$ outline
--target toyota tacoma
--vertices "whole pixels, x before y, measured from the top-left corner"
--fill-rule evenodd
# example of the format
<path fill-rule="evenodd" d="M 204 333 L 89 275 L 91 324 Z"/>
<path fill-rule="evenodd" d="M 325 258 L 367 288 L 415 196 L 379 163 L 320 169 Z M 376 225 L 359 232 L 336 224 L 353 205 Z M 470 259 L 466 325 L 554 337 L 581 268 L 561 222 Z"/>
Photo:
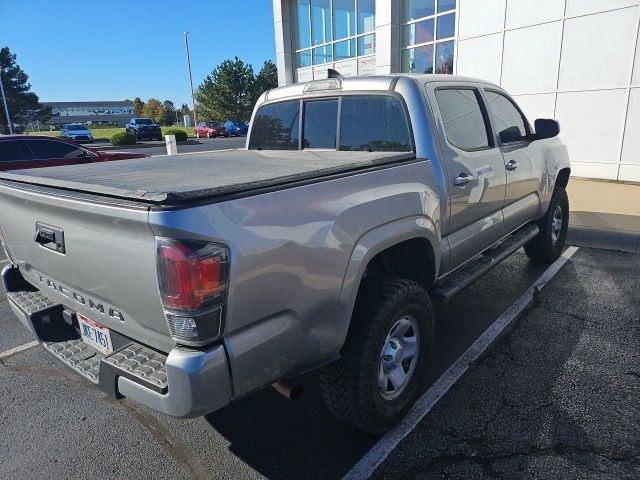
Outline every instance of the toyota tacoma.
<path fill-rule="evenodd" d="M 443 75 L 391 75 L 356 78 L 336 77 L 278 88 L 262 94 L 254 109 L 246 149 L 0 173 L 0 227 L 9 262 L 1 274 L 13 312 L 52 355 L 114 397 L 126 397 L 175 417 L 202 416 L 271 384 L 286 393 L 292 377 L 318 368 L 321 394 L 335 416 L 364 431 L 380 435 L 400 420 L 427 386 L 427 369 L 434 357 L 434 303 L 449 300 L 521 246 L 532 261 L 551 262 L 563 252 L 569 212 L 566 190 L 571 165 L 555 119 L 537 119 L 532 126 L 514 100 L 501 87 L 476 79 Z"/>

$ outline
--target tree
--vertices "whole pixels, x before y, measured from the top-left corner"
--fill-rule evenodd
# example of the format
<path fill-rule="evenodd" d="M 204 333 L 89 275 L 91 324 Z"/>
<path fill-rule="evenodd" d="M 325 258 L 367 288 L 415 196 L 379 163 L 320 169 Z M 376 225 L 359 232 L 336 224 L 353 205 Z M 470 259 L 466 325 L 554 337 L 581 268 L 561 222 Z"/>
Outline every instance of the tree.
<path fill-rule="evenodd" d="M 255 76 L 252 67 L 236 57 L 234 60 L 225 60 L 212 71 L 198 88 L 196 94 L 198 118 L 224 121 L 228 119 L 247 120 L 250 116 L 253 108 Z"/>
<path fill-rule="evenodd" d="M 277 68 L 275 64 L 267 59 L 264 63 L 262 68 L 255 78 L 253 92 L 253 99 L 252 104 L 255 104 L 258 99 L 264 92 L 277 87 L 278 85 Z"/>
<path fill-rule="evenodd" d="M 163 119 L 165 111 L 163 105 L 159 100 L 154 98 L 150 98 L 145 104 L 142 112 L 144 117 L 150 118 L 157 123 L 161 123 Z"/>
<path fill-rule="evenodd" d="M 165 100 L 162 104 L 164 109 L 164 115 L 162 120 L 162 124 L 168 126 L 173 125 L 176 120 L 176 111 L 175 106 L 173 102 L 169 100 Z"/>
<path fill-rule="evenodd" d="M 31 86 L 28 82 L 28 77 L 24 71 L 15 63 L 16 55 L 11 53 L 8 47 L 3 47 L 0 51 L 0 62 L 1 80 L 3 84 L 5 94 L 10 118 L 15 131 L 19 131 L 23 130 L 25 125 L 36 121 L 41 122 L 45 122 L 49 120 L 51 116 L 51 108 L 43 106 L 39 101 L 38 95 L 30 91 Z M 8 133 L 8 126 L 4 110 L 4 104 L 0 109 L 0 132 Z"/>
<path fill-rule="evenodd" d="M 135 97 L 133 101 L 133 105 L 134 113 L 136 117 L 142 117 L 143 115 L 143 110 L 145 106 L 145 103 L 139 98 L 141 97 Z"/>

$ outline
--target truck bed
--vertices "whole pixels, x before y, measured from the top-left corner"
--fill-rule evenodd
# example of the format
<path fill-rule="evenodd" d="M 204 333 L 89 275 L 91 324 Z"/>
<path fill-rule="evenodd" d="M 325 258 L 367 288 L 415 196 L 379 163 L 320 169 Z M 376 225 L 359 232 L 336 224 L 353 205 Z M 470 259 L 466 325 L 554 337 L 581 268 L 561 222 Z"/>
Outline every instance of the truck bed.
<path fill-rule="evenodd" d="M 178 204 L 188 201 L 251 191 L 256 189 L 282 186 L 294 182 L 306 181 L 342 173 L 409 160 L 416 157 L 412 152 L 365 152 L 319 151 L 263 151 L 239 149 L 230 151 L 187 154 L 66 166 L 0 172 L 0 180 L 4 180 L 138 201 L 153 204 Z"/>

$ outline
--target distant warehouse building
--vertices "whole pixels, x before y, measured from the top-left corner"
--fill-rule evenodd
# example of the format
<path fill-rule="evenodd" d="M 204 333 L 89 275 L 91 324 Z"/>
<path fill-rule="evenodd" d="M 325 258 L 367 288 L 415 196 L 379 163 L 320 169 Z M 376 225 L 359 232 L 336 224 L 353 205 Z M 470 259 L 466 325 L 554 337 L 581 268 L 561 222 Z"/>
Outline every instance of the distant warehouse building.
<path fill-rule="evenodd" d="M 52 107 L 52 117 L 49 123 L 53 125 L 61 125 L 69 123 L 113 124 L 119 126 L 124 126 L 134 115 L 133 102 L 128 100 L 122 101 L 99 101 L 77 102 L 41 102 L 46 106 Z"/>
<path fill-rule="evenodd" d="M 273 0 L 276 52 L 279 81 L 281 85 L 325 78 L 330 67 L 345 75 L 367 75 L 403 72 L 458 74 L 482 78 L 501 85 L 514 96 L 531 122 L 536 118 L 557 118 L 561 124 L 561 137 L 568 146 L 575 176 L 634 181 L 640 181 L 640 42 L 639 38 L 640 0 Z"/>

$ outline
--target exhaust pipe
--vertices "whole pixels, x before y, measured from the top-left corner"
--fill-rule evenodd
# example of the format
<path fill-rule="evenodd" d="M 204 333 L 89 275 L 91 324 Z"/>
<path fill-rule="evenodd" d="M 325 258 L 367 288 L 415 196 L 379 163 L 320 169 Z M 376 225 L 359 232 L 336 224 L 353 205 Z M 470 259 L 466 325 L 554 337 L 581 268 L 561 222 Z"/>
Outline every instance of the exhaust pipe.
<path fill-rule="evenodd" d="M 292 401 L 297 401 L 301 397 L 303 390 L 299 385 L 296 385 L 287 380 L 282 380 L 272 384 L 272 387 L 279 393 L 288 399 Z"/>

